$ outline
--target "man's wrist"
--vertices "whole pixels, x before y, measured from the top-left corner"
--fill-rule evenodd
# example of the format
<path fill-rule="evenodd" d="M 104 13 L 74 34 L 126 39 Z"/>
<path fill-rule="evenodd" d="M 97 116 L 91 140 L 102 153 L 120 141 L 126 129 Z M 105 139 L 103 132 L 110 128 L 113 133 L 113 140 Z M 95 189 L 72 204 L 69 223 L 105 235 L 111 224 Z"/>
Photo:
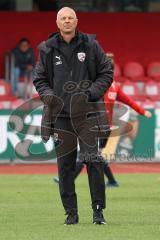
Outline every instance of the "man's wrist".
<path fill-rule="evenodd" d="M 49 106 L 53 104 L 54 102 L 54 95 L 45 95 L 41 96 L 41 99 L 43 103 Z"/>

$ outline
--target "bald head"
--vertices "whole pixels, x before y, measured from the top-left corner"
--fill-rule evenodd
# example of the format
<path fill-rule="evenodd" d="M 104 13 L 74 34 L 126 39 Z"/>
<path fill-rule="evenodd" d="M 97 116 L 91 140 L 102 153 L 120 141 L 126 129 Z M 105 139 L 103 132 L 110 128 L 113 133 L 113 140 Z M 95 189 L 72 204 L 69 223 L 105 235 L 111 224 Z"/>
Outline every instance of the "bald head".
<path fill-rule="evenodd" d="M 57 20 L 56 22 L 59 29 L 62 35 L 65 34 L 72 34 L 74 33 L 77 26 L 77 21 L 78 23 L 77 17 L 75 12 L 72 8 L 66 7 L 64 7 L 58 11 L 57 16 Z"/>
<path fill-rule="evenodd" d="M 73 15 L 71 16 L 74 16 L 76 19 L 77 17 L 75 12 L 72 8 L 66 7 L 64 7 L 60 9 L 57 14 L 57 20 L 62 17 L 65 13 L 69 13 Z"/>

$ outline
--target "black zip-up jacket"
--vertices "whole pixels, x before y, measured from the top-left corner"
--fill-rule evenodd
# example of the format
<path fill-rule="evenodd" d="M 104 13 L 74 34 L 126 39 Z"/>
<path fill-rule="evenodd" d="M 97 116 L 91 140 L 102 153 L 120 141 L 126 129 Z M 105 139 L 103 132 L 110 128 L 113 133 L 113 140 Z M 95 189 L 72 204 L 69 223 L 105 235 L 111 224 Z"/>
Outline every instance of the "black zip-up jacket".
<path fill-rule="evenodd" d="M 60 116 L 71 117 L 69 108 L 71 97 L 75 92 L 82 91 L 78 89 L 74 91 L 66 92 L 66 84 L 71 83 L 70 87 L 79 84 L 83 80 L 90 80 L 90 86 L 85 93 L 88 95 L 88 100 L 94 102 L 94 110 L 96 102 L 96 112 L 102 111 L 106 111 L 104 106 L 102 110 L 102 104 L 98 103 L 100 99 L 102 99 L 105 93 L 109 88 L 113 80 L 113 67 L 110 61 L 98 43 L 95 39 L 95 35 L 84 34 L 79 32 L 71 43 L 70 49 L 67 49 L 67 52 L 65 51 L 66 47 L 59 33 L 55 33 L 46 41 L 42 42 L 39 46 L 40 53 L 39 55 L 39 59 L 34 70 L 33 78 L 33 82 L 42 100 L 44 96 L 51 96 L 55 95 L 62 98 L 64 106 Z M 51 134 L 53 135 L 54 128 L 52 123 L 54 122 L 53 117 L 59 110 L 57 112 L 57 101 L 52 106 L 44 105 L 41 127 L 41 134 L 42 138 L 45 142 L 49 140 Z M 81 110 L 88 113 L 87 104 L 81 104 L 81 97 L 76 97 L 75 100 L 76 111 L 75 116 L 77 116 L 77 113 L 81 115 Z M 107 120 L 106 115 L 99 120 L 97 120 L 99 126 L 102 125 L 107 125 Z M 67 55 L 68 50 L 71 50 L 70 56 Z M 72 116 L 74 115 L 72 111 Z"/>
<path fill-rule="evenodd" d="M 76 36 L 67 47 L 67 43 L 64 43 L 59 33 L 55 33 L 46 41 L 42 42 L 39 46 L 40 53 L 39 55 L 39 59 L 36 65 L 33 76 L 33 82 L 40 96 L 41 97 L 47 95 L 55 95 L 59 97 L 63 100 L 64 104 L 63 113 L 68 116 L 70 112 L 69 106 L 71 97 L 75 92 L 66 92 L 66 84 L 71 83 L 75 83 L 79 84 L 83 80 L 90 80 L 91 84 L 87 92 L 89 96 L 89 101 L 97 101 L 103 97 L 105 93 L 109 88 L 112 82 L 113 76 L 113 68 L 111 63 L 102 49 L 98 43 L 95 39 L 95 35 L 91 35 L 77 32 Z M 66 60 L 66 54 L 65 50 L 68 46 L 72 52 L 71 52 L 69 61 L 68 57 Z"/>

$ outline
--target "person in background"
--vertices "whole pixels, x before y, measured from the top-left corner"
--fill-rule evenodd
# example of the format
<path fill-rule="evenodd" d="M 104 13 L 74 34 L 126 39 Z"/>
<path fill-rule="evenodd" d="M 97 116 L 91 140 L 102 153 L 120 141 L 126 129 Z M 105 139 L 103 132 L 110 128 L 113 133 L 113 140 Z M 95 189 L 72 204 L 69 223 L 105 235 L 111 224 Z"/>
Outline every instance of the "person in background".
<path fill-rule="evenodd" d="M 28 82 L 32 76 L 32 71 L 34 66 L 35 60 L 35 58 L 33 50 L 31 47 L 30 42 L 27 38 L 21 38 L 17 46 L 12 51 L 11 59 L 13 67 L 12 71 L 11 84 L 12 93 L 19 97 L 20 97 L 24 98 L 26 95 L 27 86 Z"/>
<path fill-rule="evenodd" d="M 16 8 L 16 1 L 14 0 L 1 0 L 0 3 L 0 12 L 1 10 L 4 11 L 14 11 Z"/>
<path fill-rule="evenodd" d="M 46 1 L 42 0 L 33 0 L 33 6 L 34 10 L 45 11 L 53 11 L 51 10 L 56 11 L 57 9 L 57 0 L 44 0 Z"/>
<path fill-rule="evenodd" d="M 112 125 L 112 121 L 113 109 L 115 101 L 118 101 L 127 105 L 133 109 L 139 114 L 143 115 L 148 118 L 149 118 L 152 116 L 151 112 L 148 111 L 143 108 L 139 105 L 132 99 L 123 92 L 119 86 L 114 80 L 111 86 L 104 96 L 104 99 L 106 107 L 107 116 L 109 116 L 109 122 L 111 127 Z M 106 160 L 103 165 L 103 167 L 104 173 L 108 180 L 107 184 L 106 182 L 106 187 L 118 187 L 119 185 L 115 178 L 109 165 L 106 158 Z M 82 159 L 79 159 L 76 164 L 75 178 L 77 178 L 80 173 L 85 165 L 81 160 Z M 107 53 L 107 58 L 108 56 L 111 60 L 114 67 L 114 57 L 113 53 Z M 100 140 L 100 146 L 101 148 L 105 147 L 106 143 L 106 141 L 102 140 Z M 59 183 L 59 178 L 56 176 L 53 178 L 56 183 Z M 113 137 L 114 138 L 109 138 L 109 141 L 112 141 L 112 144 L 110 145 L 114 144 L 112 140 L 115 138 Z M 109 157 L 110 154 L 106 152 L 105 155 Z"/>

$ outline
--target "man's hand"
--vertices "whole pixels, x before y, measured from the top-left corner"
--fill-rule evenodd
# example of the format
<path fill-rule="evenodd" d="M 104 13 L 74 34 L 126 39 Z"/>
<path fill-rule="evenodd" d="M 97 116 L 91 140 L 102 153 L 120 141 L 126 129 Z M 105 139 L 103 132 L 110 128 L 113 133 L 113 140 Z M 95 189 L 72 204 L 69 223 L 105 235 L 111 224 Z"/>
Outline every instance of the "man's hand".
<path fill-rule="evenodd" d="M 44 104 L 48 106 L 52 106 L 54 104 L 55 100 L 55 96 L 53 95 L 45 95 L 41 96 L 41 99 Z"/>
<path fill-rule="evenodd" d="M 144 116 L 148 118 L 151 118 L 152 117 L 152 113 L 151 112 L 146 110 Z"/>

